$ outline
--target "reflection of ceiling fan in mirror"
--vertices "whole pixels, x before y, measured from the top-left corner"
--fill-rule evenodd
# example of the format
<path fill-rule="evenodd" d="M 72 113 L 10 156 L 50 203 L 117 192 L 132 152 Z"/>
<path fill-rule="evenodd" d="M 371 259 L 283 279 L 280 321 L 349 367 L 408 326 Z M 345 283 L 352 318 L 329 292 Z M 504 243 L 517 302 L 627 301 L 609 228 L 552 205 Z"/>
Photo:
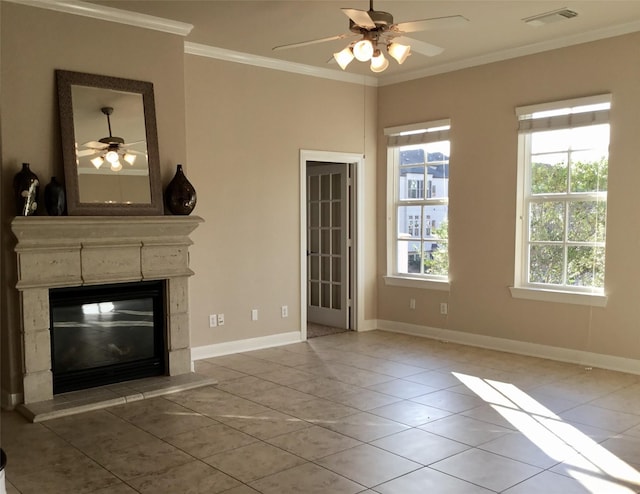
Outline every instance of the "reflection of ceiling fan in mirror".
<path fill-rule="evenodd" d="M 334 36 L 274 47 L 273 50 L 279 50 L 300 47 L 334 40 L 355 38 L 342 51 L 333 54 L 334 58 L 343 70 L 355 58 L 360 61 L 366 62 L 370 61 L 370 67 L 373 72 L 383 72 L 390 64 L 384 55 L 384 50 L 401 65 L 412 52 L 428 56 L 434 56 L 440 54 L 444 49 L 429 43 L 414 39 L 405 37 L 404 34 L 414 32 L 464 25 L 469 21 L 462 16 L 458 15 L 410 21 L 395 24 L 391 13 L 373 10 L 373 0 L 370 0 L 370 6 L 368 11 L 346 8 L 341 9 L 350 20 L 349 29 L 354 34 L 341 34 Z"/>
<path fill-rule="evenodd" d="M 90 141 L 81 145 L 81 149 L 75 151 L 78 157 L 88 156 L 96 154 L 99 155 L 89 160 L 98 170 L 106 160 L 109 164 L 112 171 L 116 172 L 122 170 L 121 158 L 130 165 L 133 165 L 138 154 L 144 155 L 145 153 L 128 148 L 145 141 L 137 141 L 126 144 L 123 138 L 112 135 L 110 117 L 115 110 L 111 107 L 103 107 L 99 110 L 106 116 L 107 120 L 109 136 L 101 138 L 97 141 Z"/>

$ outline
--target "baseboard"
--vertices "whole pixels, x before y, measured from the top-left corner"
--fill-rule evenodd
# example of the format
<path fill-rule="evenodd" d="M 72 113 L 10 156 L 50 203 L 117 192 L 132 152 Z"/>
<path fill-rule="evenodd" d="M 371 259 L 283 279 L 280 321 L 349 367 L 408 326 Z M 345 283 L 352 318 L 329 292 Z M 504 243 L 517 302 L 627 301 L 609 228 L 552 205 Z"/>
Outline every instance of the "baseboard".
<path fill-rule="evenodd" d="M 424 337 L 477 347 L 565 362 L 640 375 L 640 360 L 626 358 L 578 350 L 550 346 L 463 332 L 385 320 L 378 320 L 378 329 L 394 332 Z"/>
<path fill-rule="evenodd" d="M 297 331 L 260 337 L 233 341 L 196 347 L 191 347 L 191 357 L 192 361 L 225 355 L 279 346 L 301 342 L 301 333 Z"/>
<path fill-rule="evenodd" d="M 2 409 L 8 410 L 12 410 L 19 404 L 23 402 L 23 397 L 22 393 L 10 393 L 3 389 L 0 392 L 0 405 Z"/>
<path fill-rule="evenodd" d="M 361 321 L 358 325 L 357 331 L 360 332 L 372 331 L 373 330 L 379 329 L 379 323 L 377 319 L 368 319 Z"/>

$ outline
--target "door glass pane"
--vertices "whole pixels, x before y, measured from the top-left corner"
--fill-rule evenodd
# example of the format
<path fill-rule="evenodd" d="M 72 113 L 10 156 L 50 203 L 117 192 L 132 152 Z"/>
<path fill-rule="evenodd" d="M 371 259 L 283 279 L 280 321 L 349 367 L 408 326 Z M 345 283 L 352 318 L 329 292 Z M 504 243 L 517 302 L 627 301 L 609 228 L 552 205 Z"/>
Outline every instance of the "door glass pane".
<path fill-rule="evenodd" d="M 341 278 L 341 258 L 339 257 L 333 257 L 332 260 L 332 281 L 336 283 L 340 283 L 342 281 Z"/>
<path fill-rule="evenodd" d="M 321 192 L 320 196 L 322 200 L 329 200 L 331 197 L 331 186 L 330 175 L 321 175 Z"/>
<path fill-rule="evenodd" d="M 312 229 L 309 233 L 309 250 L 313 253 L 318 253 L 320 249 L 319 239 L 320 235 L 320 231 L 317 229 Z"/>
<path fill-rule="evenodd" d="M 322 283 L 321 288 L 321 307 L 326 308 L 331 308 L 331 285 L 328 283 Z"/>
<path fill-rule="evenodd" d="M 309 204 L 309 217 L 308 219 L 310 227 L 316 227 L 320 226 L 320 221 L 319 214 L 320 210 L 319 207 L 319 203 L 315 202 Z"/>
<path fill-rule="evenodd" d="M 335 227 L 341 227 L 341 203 L 339 202 L 333 202 L 332 205 L 332 226 Z"/>
<path fill-rule="evenodd" d="M 338 310 L 342 309 L 341 296 L 341 286 L 339 285 L 333 285 L 332 288 L 332 308 Z"/>
<path fill-rule="evenodd" d="M 319 275 L 320 269 L 319 271 L 320 257 L 318 256 L 309 256 L 309 272 L 310 278 L 314 280 L 318 280 L 319 279 Z"/>
<path fill-rule="evenodd" d="M 310 288 L 309 292 L 310 296 L 309 304 L 316 307 L 320 306 L 320 294 L 319 283 L 315 282 L 311 282 L 310 284 Z"/>
<path fill-rule="evenodd" d="M 330 281 L 331 279 L 330 261 L 330 257 L 328 256 L 323 256 L 319 259 L 321 259 L 321 280 L 324 281 Z"/>
<path fill-rule="evenodd" d="M 309 179 L 309 199 L 312 201 L 318 201 L 319 199 L 319 177 L 317 176 L 310 176 Z"/>
<path fill-rule="evenodd" d="M 337 229 L 333 229 L 332 232 L 333 241 L 332 242 L 332 254 L 336 255 L 340 255 L 342 254 L 341 249 L 341 230 Z"/>
<path fill-rule="evenodd" d="M 321 229 L 321 246 L 320 253 L 325 254 L 329 254 L 330 252 L 331 231 L 327 229 L 323 229 L 322 231 Z"/>
<path fill-rule="evenodd" d="M 325 202 L 321 203 L 321 226 L 325 227 L 329 227 L 330 225 L 331 220 L 330 211 L 330 203 L 328 202 Z"/>
<path fill-rule="evenodd" d="M 341 198 L 341 175 L 339 174 L 333 174 L 331 175 L 332 181 L 332 199 L 336 200 L 340 200 Z"/>

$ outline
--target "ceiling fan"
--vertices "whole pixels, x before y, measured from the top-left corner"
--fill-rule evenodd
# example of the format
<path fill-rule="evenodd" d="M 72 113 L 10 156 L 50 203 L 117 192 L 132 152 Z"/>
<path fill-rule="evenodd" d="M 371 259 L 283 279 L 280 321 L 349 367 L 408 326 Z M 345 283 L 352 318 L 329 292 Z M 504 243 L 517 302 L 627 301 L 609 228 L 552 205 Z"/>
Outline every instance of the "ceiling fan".
<path fill-rule="evenodd" d="M 100 155 L 90 160 L 97 170 L 100 168 L 105 160 L 110 163 L 112 171 L 118 172 L 122 169 L 121 157 L 130 165 L 134 164 L 137 154 L 146 154 L 129 148 L 129 147 L 146 141 L 137 141 L 126 144 L 123 138 L 112 135 L 110 116 L 114 113 L 114 108 L 110 107 L 103 107 L 99 110 L 106 116 L 108 128 L 109 136 L 101 138 L 97 141 L 90 141 L 81 145 L 84 149 L 80 149 L 75 152 L 78 157 L 88 156 L 98 154 Z"/>
<path fill-rule="evenodd" d="M 341 51 L 334 54 L 330 62 L 335 60 L 344 71 L 353 58 L 365 62 L 370 61 L 370 67 L 373 72 L 383 72 L 390 64 L 383 54 L 384 50 L 401 65 L 413 51 L 428 56 L 434 56 L 444 52 L 443 48 L 418 40 L 403 36 L 407 33 L 465 25 L 469 20 L 460 15 L 423 19 L 398 23 L 394 23 L 393 16 L 387 12 L 373 10 L 373 0 L 370 0 L 368 11 L 348 8 L 341 9 L 349 19 L 349 28 L 351 32 L 328 37 L 274 47 L 273 50 L 280 50 L 294 48 L 341 39 L 360 38 L 351 42 Z"/>

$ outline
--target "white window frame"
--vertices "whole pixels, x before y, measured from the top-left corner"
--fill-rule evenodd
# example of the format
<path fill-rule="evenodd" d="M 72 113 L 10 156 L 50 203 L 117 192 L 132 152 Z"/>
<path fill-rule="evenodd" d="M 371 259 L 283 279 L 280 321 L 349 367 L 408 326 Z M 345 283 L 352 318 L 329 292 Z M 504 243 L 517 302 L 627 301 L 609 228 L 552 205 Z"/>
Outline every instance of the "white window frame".
<path fill-rule="evenodd" d="M 386 285 L 449 291 L 449 281 L 448 276 L 441 276 L 406 273 L 398 273 L 397 266 L 397 233 L 398 229 L 397 220 L 397 194 L 399 189 L 398 178 L 398 169 L 399 163 L 397 163 L 398 149 L 403 146 L 450 140 L 450 129 L 451 123 L 449 119 L 438 120 L 385 128 L 384 133 L 387 139 L 387 273 L 384 279 Z M 426 194 L 426 188 L 425 193 L 430 203 L 448 205 L 449 201 L 448 196 L 434 201 L 430 198 L 431 194 Z M 424 187 L 432 186 L 425 176 Z"/>
<path fill-rule="evenodd" d="M 592 110 L 575 113 L 570 111 L 543 117 L 539 117 L 541 112 L 569 109 L 594 105 L 611 105 L 611 94 L 598 95 L 516 108 L 516 114 L 519 120 L 517 189 L 516 230 L 516 244 L 514 278 L 514 286 L 509 288 L 513 297 L 533 300 L 605 307 L 607 300 L 604 288 L 592 287 L 578 287 L 545 285 L 528 282 L 529 211 L 528 204 L 533 201 L 530 197 L 530 136 L 534 131 L 556 130 L 580 127 L 588 125 L 610 123 L 609 108 L 596 107 Z M 570 194 L 577 200 L 581 199 L 596 198 L 607 200 L 607 191 L 598 193 Z M 557 198 L 569 202 L 568 194 L 560 194 Z"/>

